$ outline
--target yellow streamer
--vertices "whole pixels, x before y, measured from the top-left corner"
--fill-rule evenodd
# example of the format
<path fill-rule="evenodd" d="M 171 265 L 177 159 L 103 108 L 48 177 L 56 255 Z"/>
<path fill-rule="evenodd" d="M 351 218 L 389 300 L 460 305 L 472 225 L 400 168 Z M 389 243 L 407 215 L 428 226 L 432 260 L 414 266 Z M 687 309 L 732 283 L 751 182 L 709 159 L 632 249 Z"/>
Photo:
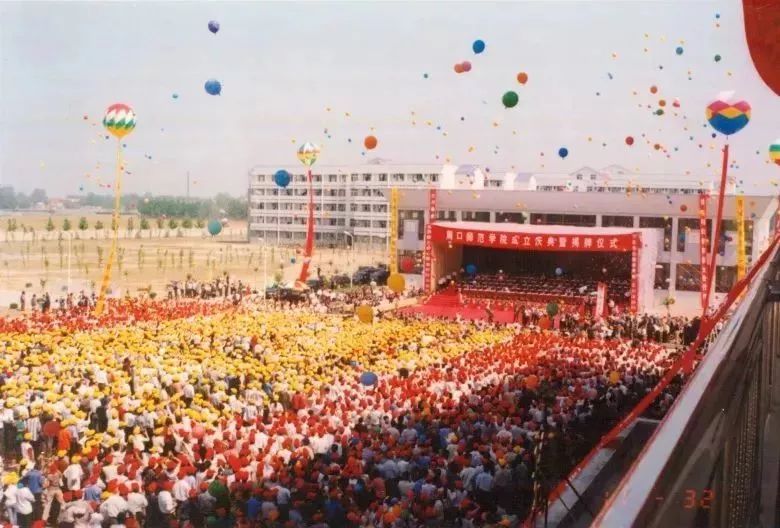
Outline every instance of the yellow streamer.
<path fill-rule="evenodd" d="M 389 243 L 388 247 L 389 253 L 389 271 L 392 275 L 398 272 L 397 246 L 398 224 L 398 211 L 399 193 L 397 188 L 392 188 L 390 192 L 389 213 L 390 211 L 389 234 Z"/>
<path fill-rule="evenodd" d="M 121 139 L 117 139 L 117 143 L 115 189 L 114 209 L 112 219 L 113 236 L 111 247 L 106 265 L 103 273 L 100 290 L 95 309 L 95 316 L 101 315 L 105 307 L 105 299 L 112 273 L 113 262 L 116 257 L 118 241 L 118 235 L 120 215 L 121 189 L 121 178 L 123 169 Z"/>
<path fill-rule="evenodd" d="M 741 279 L 745 276 L 746 270 L 746 255 L 745 236 L 744 213 L 744 196 L 736 196 L 736 212 L 737 234 L 737 280 Z"/>

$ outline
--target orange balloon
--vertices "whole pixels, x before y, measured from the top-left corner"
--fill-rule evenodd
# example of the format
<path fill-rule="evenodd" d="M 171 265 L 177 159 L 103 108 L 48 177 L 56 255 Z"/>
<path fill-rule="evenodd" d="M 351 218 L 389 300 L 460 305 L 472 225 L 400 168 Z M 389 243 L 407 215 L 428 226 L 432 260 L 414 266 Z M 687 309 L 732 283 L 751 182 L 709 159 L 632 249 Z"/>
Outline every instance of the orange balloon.
<path fill-rule="evenodd" d="M 458 74 L 464 72 L 463 67 L 461 63 L 457 63 L 454 67 L 454 71 Z"/>
<path fill-rule="evenodd" d="M 666 101 L 664 99 L 660 99 L 662 100 L 659 100 L 659 105 L 660 107 L 664 107 L 666 105 Z"/>
<path fill-rule="evenodd" d="M 371 135 L 368 135 L 364 140 L 364 144 L 365 148 L 371 150 L 377 147 L 378 141 L 376 137 Z"/>
<path fill-rule="evenodd" d="M 522 85 L 526 84 L 528 80 L 528 76 L 526 72 L 521 72 L 517 74 L 517 81 Z"/>
<path fill-rule="evenodd" d="M 526 385 L 529 389 L 533 390 L 537 388 L 539 381 L 539 380 L 538 376 L 532 374 L 527 377 L 525 381 L 526 381 Z"/>
<path fill-rule="evenodd" d="M 658 89 L 655 85 L 654 85 L 650 87 L 650 92 L 653 94 L 657 93 Z"/>

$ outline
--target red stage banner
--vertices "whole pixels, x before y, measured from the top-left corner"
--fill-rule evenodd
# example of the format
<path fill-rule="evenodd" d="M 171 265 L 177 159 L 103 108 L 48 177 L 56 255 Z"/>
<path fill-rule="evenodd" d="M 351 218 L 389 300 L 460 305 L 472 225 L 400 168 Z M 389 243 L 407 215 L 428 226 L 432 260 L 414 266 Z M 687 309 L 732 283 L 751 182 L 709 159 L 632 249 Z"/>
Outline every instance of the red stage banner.
<path fill-rule="evenodd" d="M 602 282 L 598 282 L 597 289 L 597 293 L 595 315 L 596 320 L 600 320 L 605 314 L 606 305 L 607 287 L 606 283 Z"/>
<path fill-rule="evenodd" d="M 425 226 L 425 240 L 424 253 L 423 276 L 423 289 L 426 294 L 434 290 L 431 284 L 432 280 L 431 274 L 432 270 L 433 251 L 432 244 L 433 241 L 432 236 L 433 224 L 436 220 L 437 212 L 437 189 L 429 189 L 428 217 Z"/>
<path fill-rule="evenodd" d="M 495 248 L 522 249 L 545 251 L 574 251 L 623 252 L 632 251 L 632 243 L 634 235 L 638 237 L 638 233 L 599 236 L 591 235 L 567 234 L 528 232 L 530 233 L 503 232 L 498 229 L 488 229 L 482 230 L 464 229 L 447 226 L 432 225 L 432 242 Z"/>
<path fill-rule="evenodd" d="M 707 207 L 708 195 L 702 192 L 699 196 L 699 225 L 700 259 L 700 289 L 701 305 L 706 314 L 709 284 L 708 269 L 708 254 L 709 242 L 707 234 Z"/>
<path fill-rule="evenodd" d="M 635 315 L 638 311 L 639 272 L 639 256 L 641 241 L 639 233 L 631 234 L 631 249 L 632 253 L 631 270 L 631 284 L 630 307 L 630 312 Z"/>

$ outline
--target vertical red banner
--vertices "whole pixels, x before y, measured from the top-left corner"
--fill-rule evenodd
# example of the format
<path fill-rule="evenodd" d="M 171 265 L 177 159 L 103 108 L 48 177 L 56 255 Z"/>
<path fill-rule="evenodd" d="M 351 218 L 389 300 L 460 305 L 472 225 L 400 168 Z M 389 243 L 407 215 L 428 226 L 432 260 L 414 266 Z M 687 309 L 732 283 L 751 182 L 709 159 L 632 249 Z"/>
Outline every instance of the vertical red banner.
<path fill-rule="evenodd" d="M 607 285 L 603 282 L 599 282 L 597 286 L 597 293 L 595 313 L 594 316 L 596 320 L 600 320 L 605 314 L 606 305 Z"/>
<path fill-rule="evenodd" d="M 639 279 L 639 256 L 641 241 L 640 234 L 635 232 L 632 236 L 632 250 L 631 273 L 631 285 L 630 308 L 630 312 L 634 314 L 638 312 L 638 301 Z"/>
<path fill-rule="evenodd" d="M 432 236 L 432 223 L 436 220 L 437 210 L 437 193 L 436 189 L 430 189 L 427 216 L 425 226 L 424 249 L 423 282 L 423 289 L 425 293 L 429 293 L 433 291 L 432 283 L 432 265 L 433 259 Z"/>
<path fill-rule="evenodd" d="M 707 209 L 708 195 L 702 192 L 699 196 L 699 225 L 700 259 L 700 297 L 702 310 L 706 312 L 706 308 L 709 287 L 708 264 L 709 242 L 707 230 Z"/>

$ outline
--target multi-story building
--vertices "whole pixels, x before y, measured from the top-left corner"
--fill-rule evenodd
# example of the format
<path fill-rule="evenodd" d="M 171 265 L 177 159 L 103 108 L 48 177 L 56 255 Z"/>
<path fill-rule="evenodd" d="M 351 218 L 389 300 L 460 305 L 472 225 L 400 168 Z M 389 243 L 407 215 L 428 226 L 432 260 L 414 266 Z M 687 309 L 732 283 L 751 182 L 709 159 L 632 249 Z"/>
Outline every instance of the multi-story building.
<path fill-rule="evenodd" d="M 699 194 L 714 192 L 714 182 L 665 174 L 637 174 L 614 164 L 599 170 L 584 167 L 569 174 L 499 172 L 474 166 L 395 165 L 376 162 L 358 166 L 315 166 L 314 183 L 316 243 L 332 245 L 351 243 L 379 248 L 388 242 L 389 188 L 399 187 L 398 251 L 400 257 L 412 257 L 417 264 L 421 262 L 429 188 L 438 190 L 438 220 L 572 225 L 594 227 L 633 227 L 658 229 L 660 233 L 655 282 L 658 289 L 698 291 L 699 247 Z M 288 189 L 279 189 L 273 181 L 273 173 L 280 167 L 257 167 L 250 172 L 249 199 L 249 238 L 274 243 L 299 245 L 305 240 L 307 200 L 305 175 L 301 167 L 284 167 L 295 177 Z M 772 232 L 778 209 L 778 198 L 767 196 L 744 196 L 747 258 L 748 264 L 765 247 Z M 723 291 L 734 282 L 736 275 L 736 196 L 734 188 L 728 188 L 725 202 L 719 265 L 716 277 L 717 290 Z M 708 201 L 707 228 L 711 240 L 717 201 L 713 198 Z M 411 271 L 419 273 L 419 264 Z"/>

